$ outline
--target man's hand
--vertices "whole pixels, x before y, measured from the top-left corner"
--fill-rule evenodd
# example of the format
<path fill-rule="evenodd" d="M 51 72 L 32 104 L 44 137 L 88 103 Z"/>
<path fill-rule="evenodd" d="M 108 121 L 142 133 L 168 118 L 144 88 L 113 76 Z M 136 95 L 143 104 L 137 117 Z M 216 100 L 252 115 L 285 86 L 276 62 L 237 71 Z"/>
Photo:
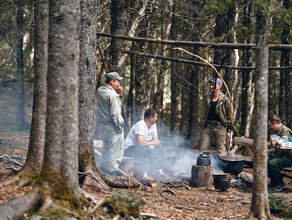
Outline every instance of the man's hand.
<path fill-rule="evenodd" d="M 159 140 L 154 140 L 151 142 L 155 145 L 156 144 L 160 144 L 162 142 Z"/>
<path fill-rule="evenodd" d="M 277 141 L 275 140 L 271 140 L 270 144 L 273 146 L 275 146 L 277 143 Z"/>
<path fill-rule="evenodd" d="M 155 146 L 153 145 L 148 145 L 148 147 L 150 150 L 154 150 Z"/>
<path fill-rule="evenodd" d="M 123 90 L 121 86 L 117 86 L 115 90 L 118 94 L 120 94 L 124 91 Z"/>
<path fill-rule="evenodd" d="M 228 130 L 227 134 L 226 134 L 228 139 L 232 138 L 231 137 L 231 132 L 229 131 Z"/>

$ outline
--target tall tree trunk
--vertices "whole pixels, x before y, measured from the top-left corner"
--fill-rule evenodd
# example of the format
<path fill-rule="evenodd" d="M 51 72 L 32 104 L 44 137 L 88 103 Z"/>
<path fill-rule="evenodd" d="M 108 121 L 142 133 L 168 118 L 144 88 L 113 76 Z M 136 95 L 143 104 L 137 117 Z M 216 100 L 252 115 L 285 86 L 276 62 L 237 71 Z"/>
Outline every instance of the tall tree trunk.
<path fill-rule="evenodd" d="M 255 72 L 256 76 L 255 85 L 256 91 L 255 98 L 256 104 L 255 109 L 256 113 L 255 122 L 255 138 L 253 155 L 254 155 L 253 165 L 254 177 L 251 210 L 251 215 L 259 219 L 271 219 L 268 200 L 267 177 L 267 149 L 266 142 L 267 138 L 268 104 L 268 90 L 267 86 L 268 82 L 268 63 L 269 55 L 268 42 L 270 18 L 268 13 L 264 14 L 261 8 L 257 8 L 256 13 L 257 18 L 256 27 L 256 68 Z"/>
<path fill-rule="evenodd" d="M 16 21 L 17 23 L 17 104 L 16 123 L 16 127 L 18 130 L 22 130 L 26 129 L 25 112 L 25 108 L 24 104 L 25 100 L 24 79 L 24 74 L 23 67 L 24 69 L 23 52 L 23 35 L 24 27 L 23 29 L 24 21 L 24 13 L 22 3 L 23 5 L 22 1 L 18 1 L 17 10 L 17 17 Z"/>
<path fill-rule="evenodd" d="M 242 117 L 241 134 L 245 137 L 249 137 L 251 124 L 252 122 L 252 115 L 254 103 L 253 100 L 254 100 L 253 83 L 253 73 L 249 70 L 245 70 L 243 71 L 242 72 Z M 253 5 L 251 2 L 246 2 L 244 9 L 244 26 L 248 29 L 252 27 L 254 14 Z M 252 66 L 252 53 L 248 50 L 244 50 L 243 53 L 243 64 L 248 67 Z M 247 36 L 245 40 L 246 43 L 253 43 L 253 37 L 251 36 Z"/>
<path fill-rule="evenodd" d="M 45 151 L 43 165 L 40 177 L 40 185 L 44 188 L 46 188 L 47 196 L 51 196 L 56 199 L 69 198 L 71 202 L 77 197 L 78 181 L 78 83 L 79 39 L 80 4 L 79 0 L 66 0 L 60 1 L 54 0 L 50 0 L 49 5 L 49 43 L 48 82 L 47 121 L 46 130 Z"/>
<path fill-rule="evenodd" d="M 180 74 L 177 77 L 179 82 L 179 86 L 181 91 L 180 98 L 181 96 L 181 110 L 180 131 L 179 131 L 181 136 L 187 138 L 189 133 L 190 128 L 189 124 L 190 120 L 190 112 L 189 107 L 190 109 L 190 104 L 189 100 L 190 96 L 191 84 L 190 85 L 191 80 L 192 66 L 190 65 L 182 65 L 178 63 L 177 62 L 177 66 L 179 64 L 181 70 L 177 72 Z M 192 18 L 191 4 L 190 6 L 187 2 L 183 7 L 184 7 L 183 14 L 183 31 L 182 36 L 184 40 L 192 40 L 192 32 L 190 22 Z"/>
<path fill-rule="evenodd" d="M 170 131 L 174 133 L 177 123 L 178 101 L 179 95 L 179 89 L 177 83 L 177 63 L 173 62 L 171 62 L 171 107 L 170 126 Z M 170 37 L 172 40 L 176 40 L 177 36 L 176 29 L 176 24 L 177 24 L 175 12 L 176 12 L 176 7 L 177 1 L 173 0 L 172 10 L 171 27 L 170 33 Z M 173 50 L 173 46 L 171 46 L 171 57 L 175 57 L 178 55 L 177 54 L 176 50 Z"/>
<path fill-rule="evenodd" d="M 214 34 L 215 38 L 220 39 L 220 42 L 225 42 L 225 33 L 227 33 L 227 13 L 224 12 L 224 13 L 217 14 L 216 17 L 215 22 L 216 20 L 215 30 Z M 217 64 L 221 64 L 226 54 L 226 52 L 222 50 L 218 49 L 215 49 L 214 52 L 214 63 Z M 222 74 L 224 72 L 221 72 L 222 78 L 226 76 Z"/>
<path fill-rule="evenodd" d="M 140 120 L 143 116 L 143 112 L 146 110 L 149 96 L 148 98 L 146 94 L 146 92 L 147 86 L 146 86 L 148 78 L 147 75 L 148 71 L 147 58 L 140 56 L 138 56 L 136 62 L 136 69 L 135 74 L 136 72 L 135 81 L 136 94 L 135 99 L 135 114 L 134 112 L 135 119 L 134 123 L 135 123 Z M 143 42 L 142 44 L 144 45 L 139 44 L 140 46 L 140 50 L 144 51 L 146 46 L 147 47 Z"/>
<path fill-rule="evenodd" d="M 150 89 L 149 85 L 152 81 L 152 77 L 150 77 L 150 74 L 148 69 L 149 65 L 149 59 L 143 56 L 138 56 L 136 60 L 135 83 L 136 94 L 135 107 L 136 112 L 135 115 L 135 122 L 136 122 L 142 118 L 144 110 L 145 111 L 146 110 L 149 98 L 149 89 Z M 142 31 L 137 35 L 140 37 L 148 37 L 150 29 L 150 22 L 149 17 L 145 16 L 143 20 L 139 25 L 138 29 Z M 142 52 L 146 52 L 148 47 L 148 43 L 140 42 L 138 45 L 138 50 Z"/>
<path fill-rule="evenodd" d="M 193 146 L 198 144 L 199 140 L 200 133 L 199 118 L 199 75 L 200 71 L 199 66 L 194 66 L 191 71 L 190 74 L 190 82 L 191 84 L 189 94 L 189 105 L 190 105 L 189 109 L 190 113 L 189 122 L 189 131 L 188 138 L 191 139 L 192 144 L 192 148 Z M 199 21 L 201 16 L 200 13 L 200 6 L 198 2 L 199 1 L 193 1 L 193 5 L 192 5 L 191 9 L 193 12 L 193 16 L 192 14 L 193 22 L 190 24 L 193 24 L 194 29 L 192 31 L 192 39 L 195 41 L 199 41 L 202 39 L 198 36 L 201 36 L 200 31 L 202 26 Z M 198 47 L 193 49 L 194 54 L 199 54 L 200 51 Z"/>
<path fill-rule="evenodd" d="M 93 174 L 95 178 L 99 178 L 99 181 L 94 180 L 88 176 L 85 176 L 83 186 L 89 185 L 98 187 L 99 190 L 105 185 L 100 178 L 94 159 L 94 144 L 93 140 L 94 132 L 94 115 L 95 93 L 96 58 L 96 39 L 97 19 L 96 12 L 97 4 L 95 0 L 81 0 L 80 3 L 81 23 L 80 34 L 80 50 L 79 73 L 79 171 Z M 101 181 L 102 185 L 99 185 Z"/>
<path fill-rule="evenodd" d="M 291 118 L 292 116 L 290 112 L 291 112 L 290 101 L 291 90 L 290 81 L 290 70 L 285 69 L 287 70 L 280 70 L 280 93 L 279 98 L 280 96 L 279 105 L 279 115 L 281 118 L 283 123 L 287 124 L 290 128 L 291 126 Z M 282 34 L 282 44 L 289 44 L 289 37 L 291 32 L 290 29 L 290 25 L 286 22 L 283 27 Z M 281 51 L 281 58 L 280 65 L 283 66 L 289 66 L 290 62 L 289 50 L 285 51 Z M 290 4 L 290 0 L 283 0 L 283 5 L 285 9 L 289 9 Z"/>
<path fill-rule="evenodd" d="M 32 121 L 31 125 L 29 146 L 25 164 L 24 165 L 21 170 L 21 172 L 29 173 L 32 175 L 37 175 L 40 173 L 43 160 L 44 149 L 45 139 L 46 117 L 47 103 L 47 74 L 48 48 L 49 10 L 49 6 L 48 2 L 40 0 L 34 0 L 34 20 L 35 24 L 34 35 L 34 93 L 33 104 Z"/>
<path fill-rule="evenodd" d="M 130 59 L 131 65 L 130 88 L 127 103 L 127 114 L 128 118 L 130 115 L 130 119 L 132 126 L 136 121 L 136 105 L 135 107 L 136 97 L 135 79 L 136 75 L 136 66 L 137 56 L 135 55 L 131 55 L 131 61 Z M 139 24 L 139 23 L 145 15 L 145 13 L 149 0 L 141 1 L 139 1 L 131 0 L 131 15 L 130 24 L 127 32 L 128 36 L 129 36 L 133 37 L 137 28 Z M 132 46 L 131 46 L 134 51 L 138 49 L 138 46 L 136 42 L 132 42 Z M 120 63 L 125 62 L 125 61 L 127 54 L 123 54 L 120 60 Z M 129 45 L 125 48 L 127 49 L 130 47 Z M 125 129 L 125 136 L 127 131 Z"/>
<path fill-rule="evenodd" d="M 278 83 L 278 79 L 277 75 L 274 70 L 269 70 L 268 85 L 268 115 L 278 115 L 278 101 L 277 103 L 278 97 L 278 87 L 277 89 Z M 272 55 L 273 51 L 269 51 L 269 66 L 273 65 L 272 64 Z M 269 131 L 270 133 L 270 130 Z"/>
<path fill-rule="evenodd" d="M 234 43 L 235 40 L 234 37 L 235 15 L 236 13 L 235 8 L 236 10 L 235 4 L 230 7 L 229 8 L 227 14 L 227 33 L 226 42 L 229 43 Z M 225 81 L 228 87 L 230 93 L 233 98 L 233 71 L 230 69 L 225 69 Z M 226 59 L 226 64 L 234 66 L 234 54 L 233 50 L 227 50 L 227 52 L 226 52 L 228 55 Z"/>
<path fill-rule="evenodd" d="M 156 111 L 157 111 L 158 117 L 159 118 L 157 122 L 158 128 L 158 134 L 160 139 L 165 136 L 165 132 L 163 124 L 163 103 L 164 91 L 165 73 L 167 68 L 167 64 L 165 59 L 164 61 L 162 58 L 161 63 L 157 77 L 157 87 L 156 92 L 154 95 L 153 102 L 153 106 Z M 171 24 L 166 18 L 167 13 L 165 13 L 165 8 L 170 6 L 163 0 L 162 2 L 161 0 L 161 5 L 162 11 L 161 9 L 160 27 L 160 31 L 161 39 L 167 39 L 169 35 L 170 26 Z M 162 44 L 161 45 L 161 54 L 166 57 L 166 45 Z"/>
<path fill-rule="evenodd" d="M 131 55 L 130 64 L 131 62 L 131 70 L 130 83 L 130 87 L 128 95 L 127 111 L 127 115 L 130 116 L 130 119 L 132 126 L 135 122 L 135 111 L 136 113 L 135 106 L 135 99 L 136 101 L 135 94 L 135 90 L 136 92 L 135 85 L 136 65 L 136 59 L 137 59 L 136 55 Z M 136 50 L 136 44 L 134 41 L 131 49 Z"/>
<path fill-rule="evenodd" d="M 111 33 L 113 34 L 126 35 L 127 31 L 128 20 L 127 15 L 128 1 L 126 0 L 113 0 L 111 4 Z M 124 40 L 112 38 L 110 48 L 110 64 L 109 71 L 114 71 L 118 72 L 123 78 L 125 75 L 125 63 L 120 63 L 120 59 L 122 55 L 121 50 L 122 49 L 124 44 Z"/>

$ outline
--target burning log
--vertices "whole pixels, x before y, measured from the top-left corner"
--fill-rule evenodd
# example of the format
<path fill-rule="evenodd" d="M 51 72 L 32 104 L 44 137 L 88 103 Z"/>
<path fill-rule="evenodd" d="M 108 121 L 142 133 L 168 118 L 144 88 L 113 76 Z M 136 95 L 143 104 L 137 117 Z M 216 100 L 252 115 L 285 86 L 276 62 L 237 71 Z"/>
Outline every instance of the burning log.
<path fill-rule="evenodd" d="M 190 186 L 195 187 L 212 187 L 213 185 L 213 167 L 211 166 L 201 166 L 193 165 L 192 168 L 192 172 Z"/>

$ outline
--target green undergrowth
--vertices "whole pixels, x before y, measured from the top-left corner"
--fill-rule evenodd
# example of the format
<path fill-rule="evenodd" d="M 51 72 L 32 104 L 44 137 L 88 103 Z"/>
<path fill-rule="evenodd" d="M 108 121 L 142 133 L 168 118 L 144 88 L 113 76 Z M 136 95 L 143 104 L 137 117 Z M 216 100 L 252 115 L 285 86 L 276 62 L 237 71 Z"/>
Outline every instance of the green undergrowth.
<path fill-rule="evenodd" d="M 103 216 L 104 216 L 111 219 L 118 215 L 123 219 L 138 218 L 140 214 L 140 207 L 144 205 L 144 202 L 141 200 L 132 192 L 123 193 L 119 192 L 112 195 L 110 198 L 106 199 L 101 208 L 102 208 L 101 212 Z"/>
<path fill-rule="evenodd" d="M 278 196 L 270 195 L 269 198 L 269 204 L 271 213 L 275 215 L 276 216 L 284 218 L 292 218 L 292 212 L 291 210 L 292 204 L 291 200 L 289 203 L 283 196 Z"/>

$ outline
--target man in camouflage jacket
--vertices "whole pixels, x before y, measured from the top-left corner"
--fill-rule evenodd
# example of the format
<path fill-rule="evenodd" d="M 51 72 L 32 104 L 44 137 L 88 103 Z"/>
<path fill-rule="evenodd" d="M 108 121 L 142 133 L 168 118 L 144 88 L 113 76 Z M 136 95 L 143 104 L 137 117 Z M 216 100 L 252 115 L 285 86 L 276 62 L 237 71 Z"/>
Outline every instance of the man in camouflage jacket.
<path fill-rule="evenodd" d="M 268 188 L 273 190 L 276 191 L 281 191 L 285 186 L 281 172 L 281 168 L 292 166 L 292 150 L 285 150 L 274 148 L 270 150 L 269 149 L 268 166 L 268 175 L 271 180 L 268 186 Z M 269 128 L 275 132 L 278 136 L 283 137 L 283 136 L 290 137 L 292 136 L 292 132 L 289 128 L 282 124 L 281 119 L 279 116 L 273 115 L 274 116 L 270 117 L 268 122 L 269 124 Z"/>
<path fill-rule="evenodd" d="M 215 139 L 215 145 L 219 156 L 223 156 L 227 154 L 226 149 L 226 137 L 230 137 L 231 128 L 230 124 L 231 114 L 231 107 L 229 99 L 223 90 L 221 92 L 222 83 L 221 79 L 217 78 L 217 80 L 214 79 L 209 81 L 210 83 L 210 90 L 206 97 L 207 106 L 203 130 L 200 143 L 200 151 L 207 150 L 212 144 L 214 137 Z M 216 80 L 216 87 L 213 85 Z"/>

